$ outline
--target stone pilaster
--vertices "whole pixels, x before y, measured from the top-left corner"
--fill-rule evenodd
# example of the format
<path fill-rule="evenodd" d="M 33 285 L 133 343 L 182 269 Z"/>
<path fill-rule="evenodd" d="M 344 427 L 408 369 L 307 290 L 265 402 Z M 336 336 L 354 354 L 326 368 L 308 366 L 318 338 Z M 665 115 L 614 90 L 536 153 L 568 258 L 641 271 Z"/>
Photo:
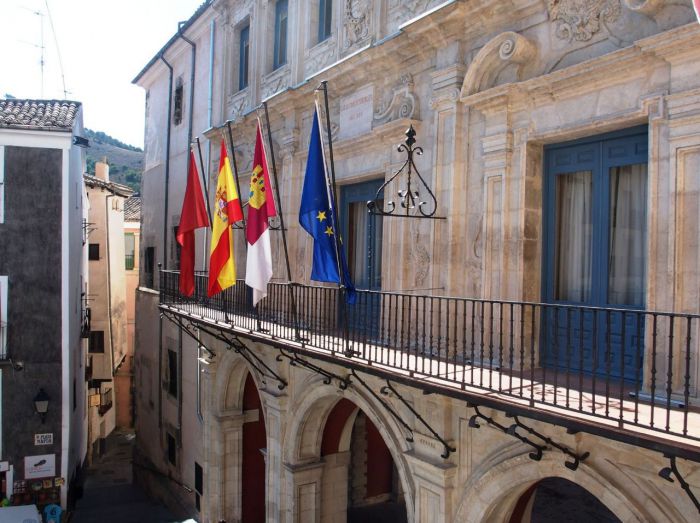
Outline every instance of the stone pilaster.
<path fill-rule="evenodd" d="M 322 480 L 324 465 L 322 461 L 299 465 L 284 464 L 287 488 L 286 515 L 285 521 L 289 523 L 320 523 L 321 517 L 321 498 Z"/>
<path fill-rule="evenodd" d="M 264 390 L 261 393 L 261 398 L 265 404 L 265 426 L 267 437 L 266 476 L 266 498 L 267 522 L 276 523 L 281 520 L 283 505 L 283 484 L 280 480 L 284 475 L 282 464 L 282 443 L 284 439 L 286 414 L 287 410 L 287 396 L 275 396 Z"/>

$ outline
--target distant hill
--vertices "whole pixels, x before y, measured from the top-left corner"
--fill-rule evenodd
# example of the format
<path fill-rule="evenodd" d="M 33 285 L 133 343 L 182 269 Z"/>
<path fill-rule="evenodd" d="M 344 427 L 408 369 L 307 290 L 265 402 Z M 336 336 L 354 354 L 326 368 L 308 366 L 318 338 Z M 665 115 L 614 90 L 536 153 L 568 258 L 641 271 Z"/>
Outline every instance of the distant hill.
<path fill-rule="evenodd" d="M 140 191 L 141 176 L 143 171 L 143 160 L 144 154 L 142 149 L 126 144 L 100 131 L 93 131 L 85 128 L 85 135 L 90 141 L 90 146 L 87 150 L 87 172 L 91 175 L 95 174 L 95 163 L 105 158 L 110 168 L 110 180 L 130 187 L 136 192 Z"/>

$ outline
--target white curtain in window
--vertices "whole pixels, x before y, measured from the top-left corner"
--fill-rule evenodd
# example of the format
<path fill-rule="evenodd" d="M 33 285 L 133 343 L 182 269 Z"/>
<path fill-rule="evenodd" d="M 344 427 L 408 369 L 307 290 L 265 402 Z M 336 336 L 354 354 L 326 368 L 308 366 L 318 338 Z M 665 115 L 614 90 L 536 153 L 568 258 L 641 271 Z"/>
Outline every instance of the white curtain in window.
<path fill-rule="evenodd" d="M 618 305 L 636 305 L 640 306 L 644 304 L 644 287 L 646 259 L 646 212 L 647 190 L 647 164 L 636 164 L 612 168 L 610 172 L 610 205 L 608 279 L 608 303 Z"/>
<path fill-rule="evenodd" d="M 556 220 L 555 299 L 564 301 L 584 303 L 590 300 L 591 288 L 591 255 L 592 217 L 591 208 L 592 186 L 592 174 L 589 170 L 556 176 Z"/>
<path fill-rule="evenodd" d="M 347 254 L 349 258 L 349 267 L 352 279 L 357 288 L 368 288 L 369 283 L 368 278 L 368 263 L 367 240 L 366 236 L 368 229 L 367 223 L 368 215 L 366 203 L 362 202 L 352 202 L 350 206 L 349 218 L 350 240 L 349 252 Z"/>

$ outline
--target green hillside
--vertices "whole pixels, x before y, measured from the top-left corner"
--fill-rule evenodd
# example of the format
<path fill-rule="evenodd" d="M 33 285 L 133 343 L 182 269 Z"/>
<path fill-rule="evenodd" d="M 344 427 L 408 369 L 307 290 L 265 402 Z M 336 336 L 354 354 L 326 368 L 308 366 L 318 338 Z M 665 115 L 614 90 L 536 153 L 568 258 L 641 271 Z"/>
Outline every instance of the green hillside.
<path fill-rule="evenodd" d="M 87 172 L 91 175 L 95 175 L 95 162 L 105 159 L 110 168 L 110 180 L 130 187 L 136 192 L 140 191 L 141 176 L 143 171 L 143 150 L 120 141 L 103 132 L 85 129 L 85 135 L 90 141 L 90 146 L 87 150 Z"/>

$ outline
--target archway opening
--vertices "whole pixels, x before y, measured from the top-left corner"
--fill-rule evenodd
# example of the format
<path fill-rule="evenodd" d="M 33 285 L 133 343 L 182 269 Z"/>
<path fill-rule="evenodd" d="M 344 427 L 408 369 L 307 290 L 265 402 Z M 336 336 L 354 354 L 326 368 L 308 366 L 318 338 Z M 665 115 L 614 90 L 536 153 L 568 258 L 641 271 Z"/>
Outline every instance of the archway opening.
<path fill-rule="evenodd" d="M 265 521 L 265 473 L 266 431 L 260 398 L 254 380 L 249 372 L 245 381 L 243 397 L 243 406 L 244 422 L 242 432 L 242 521 L 254 523 L 260 523 Z"/>
<path fill-rule="evenodd" d="M 321 454 L 324 461 L 322 495 L 322 520 L 353 523 L 395 522 L 402 523 L 407 521 L 406 506 L 399 476 L 390 451 L 375 425 L 355 404 L 346 399 L 340 399 L 329 413 L 322 435 Z"/>
<path fill-rule="evenodd" d="M 550 477 L 539 481 L 532 485 L 519 499 L 509 521 L 511 523 L 556 523 L 564 521 L 571 523 L 587 523 L 593 521 L 597 523 L 622 523 L 598 498 L 582 487 L 566 479 L 557 477 Z"/>

